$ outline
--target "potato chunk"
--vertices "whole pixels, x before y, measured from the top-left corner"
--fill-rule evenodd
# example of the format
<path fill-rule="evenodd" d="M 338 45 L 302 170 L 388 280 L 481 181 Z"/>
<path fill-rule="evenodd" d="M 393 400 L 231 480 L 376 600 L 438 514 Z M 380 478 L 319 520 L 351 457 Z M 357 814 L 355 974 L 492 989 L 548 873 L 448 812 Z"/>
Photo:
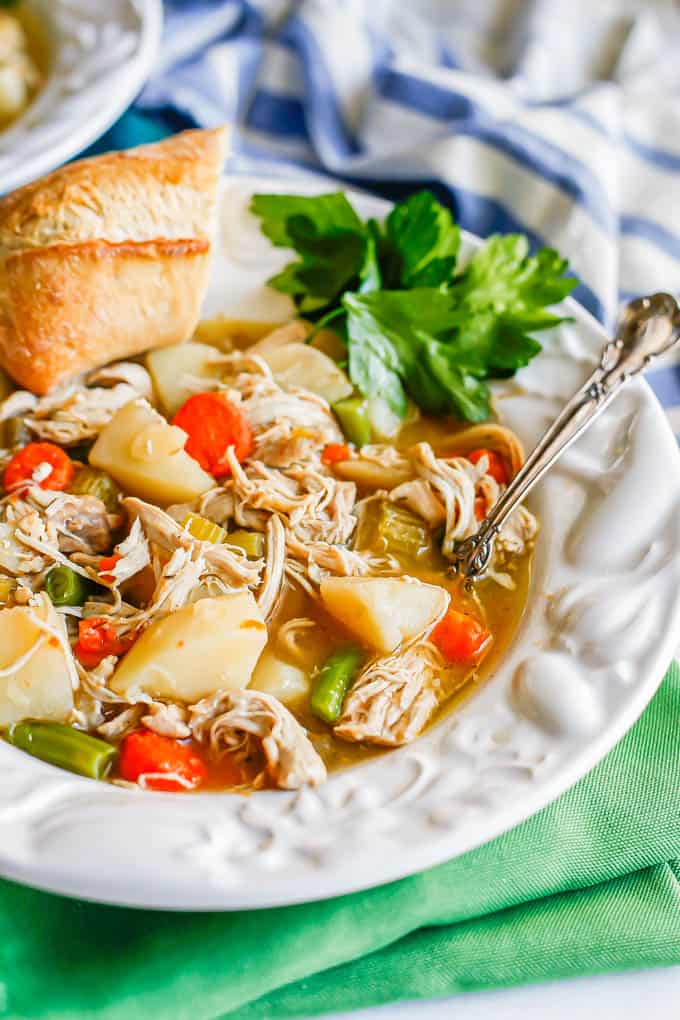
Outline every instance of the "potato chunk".
<path fill-rule="evenodd" d="M 111 688 L 131 700 L 141 691 L 156 697 L 192 703 L 221 689 L 232 690 L 244 688 L 249 682 L 256 663 L 267 641 L 267 628 L 251 592 L 244 592 L 203 599 L 186 606 L 151 624 L 121 661 L 110 681 Z"/>
<path fill-rule="evenodd" d="M 353 387 L 346 375 L 333 360 L 321 351 L 301 343 L 289 343 L 280 347 L 266 348 L 258 352 L 269 366 L 276 382 L 283 388 L 298 387 L 306 389 L 324 398 L 331 404 L 348 396 L 353 392 Z"/>
<path fill-rule="evenodd" d="M 310 693 L 310 677 L 304 670 L 280 658 L 269 648 L 265 648 L 255 668 L 249 687 L 273 696 L 286 705 L 296 702 Z"/>
<path fill-rule="evenodd" d="M 445 611 L 449 602 L 449 595 L 444 588 L 404 578 L 364 577 L 326 577 L 321 583 L 320 590 L 325 608 L 362 642 L 384 653 L 391 653 L 403 642 L 417 635 L 440 617 Z"/>
<path fill-rule="evenodd" d="M 169 424 L 144 399 L 136 399 L 122 407 L 100 434 L 90 453 L 89 460 L 91 465 L 108 471 L 127 493 L 164 506 L 174 503 L 191 502 L 216 484 L 214 478 L 202 469 L 198 463 L 183 450 L 187 437 L 183 430 Z"/>
<path fill-rule="evenodd" d="M 205 378 L 207 385 L 211 387 L 216 377 L 220 375 L 223 355 L 213 347 L 206 344 L 195 342 L 186 342 L 150 351 L 146 356 L 146 365 L 152 377 L 155 389 L 163 411 L 169 416 L 174 415 L 188 398 L 196 391 L 196 387 L 189 385 L 188 378 Z"/>
<path fill-rule="evenodd" d="M 9 671 L 0 677 L 0 725 L 4 726 L 28 718 L 65 722 L 73 708 L 72 674 L 65 649 L 54 634 L 60 634 L 67 645 L 64 623 L 45 595 L 39 606 L 6 608 L 0 611 L 0 669 Z M 36 649 L 17 669 L 11 669 L 12 665 L 32 650 Z M 45 624 L 53 633 L 43 630 L 39 623 Z"/>

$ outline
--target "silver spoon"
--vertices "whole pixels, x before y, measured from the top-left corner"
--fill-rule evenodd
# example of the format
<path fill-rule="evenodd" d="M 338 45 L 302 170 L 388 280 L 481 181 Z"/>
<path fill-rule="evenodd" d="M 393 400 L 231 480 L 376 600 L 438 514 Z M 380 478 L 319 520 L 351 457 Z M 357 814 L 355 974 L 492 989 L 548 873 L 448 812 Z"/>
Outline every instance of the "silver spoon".
<path fill-rule="evenodd" d="M 630 302 L 622 314 L 615 338 L 605 345 L 597 368 L 573 396 L 539 442 L 482 523 L 475 534 L 464 540 L 456 549 L 454 566 L 459 574 L 470 580 L 478 579 L 484 572 L 492 554 L 495 539 L 508 517 L 545 473 L 602 412 L 630 378 L 645 370 L 654 358 L 670 349 L 680 339 L 680 309 L 675 299 L 667 293 L 657 293 Z"/>

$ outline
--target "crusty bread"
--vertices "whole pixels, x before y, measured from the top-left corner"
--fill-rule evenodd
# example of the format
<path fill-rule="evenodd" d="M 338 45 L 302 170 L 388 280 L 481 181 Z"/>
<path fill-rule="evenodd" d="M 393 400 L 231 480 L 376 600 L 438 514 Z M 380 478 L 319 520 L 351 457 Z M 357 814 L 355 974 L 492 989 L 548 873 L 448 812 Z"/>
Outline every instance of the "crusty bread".
<path fill-rule="evenodd" d="M 41 395 L 69 377 L 115 359 L 186 339 L 194 331 L 207 282 L 217 186 L 225 148 L 225 130 L 189 131 L 156 144 L 73 163 L 0 199 L 0 363 L 19 384 Z"/>

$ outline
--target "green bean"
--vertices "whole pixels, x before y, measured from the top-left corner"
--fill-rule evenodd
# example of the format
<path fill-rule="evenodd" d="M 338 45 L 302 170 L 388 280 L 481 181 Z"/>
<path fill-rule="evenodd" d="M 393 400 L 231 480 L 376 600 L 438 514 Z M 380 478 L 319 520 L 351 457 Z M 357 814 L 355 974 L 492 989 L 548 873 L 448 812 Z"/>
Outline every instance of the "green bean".
<path fill-rule="evenodd" d="M 76 472 L 69 489 L 71 493 L 81 495 L 89 495 L 100 499 L 109 513 L 116 513 L 120 511 L 119 498 L 121 491 L 111 476 L 105 471 L 86 466 Z"/>
<path fill-rule="evenodd" d="M 361 649 L 355 646 L 347 646 L 333 653 L 323 666 L 316 679 L 310 701 L 310 709 L 315 716 L 330 724 L 334 724 L 340 717 L 346 695 L 357 676 L 364 659 L 364 654 Z"/>
<path fill-rule="evenodd" d="M 372 436 L 368 402 L 360 397 L 351 397 L 336 402 L 331 407 L 339 420 L 346 438 L 359 447 L 370 443 Z"/>
<path fill-rule="evenodd" d="M 30 720 L 11 725 L 6 732 L 7 739 L 15 746 L 40 759 L 49 763 L 87 777 L 100 780 L 105 778 L 113 765 L 118 753 L 115 747 L 100 739 L 91 736 L 68 725 L 52 722 Z"/>
<path fill-rule="evenodd" d="M 236 546 L 244 551 L 248 557 L 253 559 L 260 558 L 264 555 L 265 547 L 265 542 L 264 535 L 257 532 L 248 531 L 244 529 L 238 529 L 228 534 L 225 540 L 225 544 Z"/>
<path fill-rule="evenodd" d="M 45 577 L 45 589 L 52 602 L 55 606 L 70 606 L 83 605 L 89 593 L 90 587 L 86 579 L 65 565 L 59 565 L 52 568 Z"/>

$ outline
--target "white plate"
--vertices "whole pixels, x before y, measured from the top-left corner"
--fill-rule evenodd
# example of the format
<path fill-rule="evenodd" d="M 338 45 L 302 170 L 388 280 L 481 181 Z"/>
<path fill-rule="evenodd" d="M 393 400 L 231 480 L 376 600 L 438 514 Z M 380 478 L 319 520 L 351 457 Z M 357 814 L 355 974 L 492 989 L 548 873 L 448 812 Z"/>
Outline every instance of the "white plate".
<path fill-rule="evenodd" d="M 38 177 L 79 153 L 108 129 L 123 112 L 141 89 L 154 61 L 160 39 L 162 20 L 161 0 L 25 0 L 26 4 L 44 24 L 49 42 L 50 64 L 45 85 L 30 106 L 7 130 L 0 132 L 0 195 Z"/>
<path fill-rule="evenodd" d="M 515 825 L 558 796 L 597 763 L 634 722 L 655 691 L 676 647 L 680 615 L 680 457 L 666 419 L 647 385 L 635 381 L 538 489 L 532 504 L 542 520 L 528 610 L 514 643 L 496 673 L 458 709 L 414 744 L 330 777 L 324 787 L 292 793 L 176 795 L 130 791 L 72 776 L 40 762 L 3 743 L 0 747 L 0 871 L 6 876 L 47 889 L 108 902 L 161 908 L 208 909 L 255 907 L 312 900 L 387 882 L 467 851 Z M 228 180 L 222 207 L 221 235 L 205 312 L 266 318 L 287 312 L 283 296 L 264 290 L 264 280 L 288 259 L 285 253 L 272 250 L 245 209 L 252 190 L 293 190 L 291 182 L 252 179 Z M 564 303 L 574 320 L 543 336 L 544 352 L 513 381 L 495 387 L 501 415 L 530 447 L 592 365 L 605 337 L 600 327 L 578 304 Z M 353 196 L 363 215 L 382 216 L 386 204 L 367 196 Z M 310 183 L 295 190 L 323 190 Z M 468 249 L 480 243 L 468 236 Z"/>

